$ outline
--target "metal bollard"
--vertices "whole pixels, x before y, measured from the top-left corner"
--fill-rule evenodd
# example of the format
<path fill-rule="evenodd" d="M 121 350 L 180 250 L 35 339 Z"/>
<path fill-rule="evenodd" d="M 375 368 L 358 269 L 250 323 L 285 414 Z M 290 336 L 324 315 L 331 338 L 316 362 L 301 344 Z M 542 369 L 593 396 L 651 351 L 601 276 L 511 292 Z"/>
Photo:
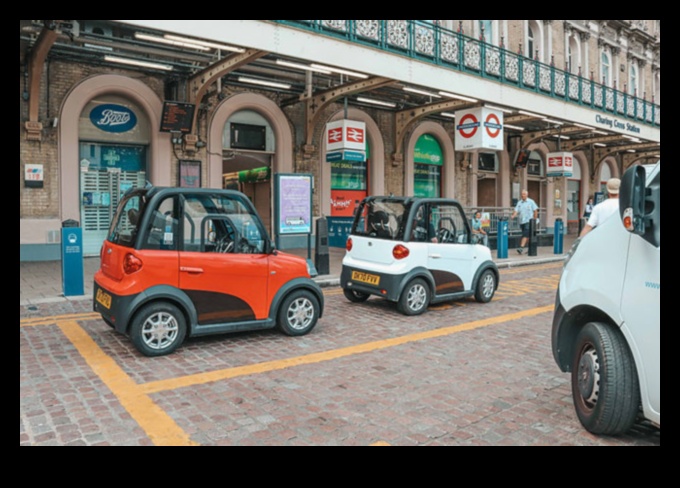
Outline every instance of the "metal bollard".
<path fill-rule="evenodd" d="M 498 222 L 497 247 L 497 259 L 506 259 L 508 256 L 508 222 L 506 218 L 502 217 Z"/>
<path fill-rule="evenodd" d="M 532 218 L 529 222 L 530 234 L 528 246 L 528 256 L 537 256 L 537 248 L 538 240 L 536 234 L 536 219 Z"/>
<path fill-rule="evenodd" d="M 554 230 L 554 254 L 563 254 L 563 222 L 561 218 L 557 218 L 555 221 Z"/>
<path fill-rule="evenodd" d="M 316 234 L 315 257 L 315 265 L 317 270 L 320 275 L 326 275 L 330 273 L 329 253 L 328 230 L 328 225 L 327 220 L 324 216 L 316 220 Z"/>

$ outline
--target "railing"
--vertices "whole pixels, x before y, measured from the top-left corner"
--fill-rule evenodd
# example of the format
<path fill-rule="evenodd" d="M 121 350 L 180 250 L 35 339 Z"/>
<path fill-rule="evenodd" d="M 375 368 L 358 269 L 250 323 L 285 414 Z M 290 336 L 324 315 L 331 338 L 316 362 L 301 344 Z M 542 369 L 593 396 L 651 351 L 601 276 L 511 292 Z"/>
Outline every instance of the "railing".
<path fill-rule="evenodd" d="M 578 105 L 588 107 L 647 125 L 660 127 L 660 106 L 630 94 L 606 86 L 508 50 L 422 20 L 270 20 L 277 23 L 296 27 L 416 59 L 484 78 L 493 80 Z"/>
<path fill-rule="evenodd" d="M 488 234 L 493 235 L 497 234 L 498 228 L 498 222 L 502 219 L 508 220 L 508 234 L 521 233 L 518 219 L 509 219 L 515 209 L 503 207 L 477 207 L 464 208 L 465 214 L 470 221 L 477 210 L 483 213 L 489 213 L 490 219 L 490 226 L 486 230 Z M 536 227 L 536 232 L 540 234 L 547 232 L 542 223 L 546 222 L 547 209 L 539 207 L 538 214 L 538 218 L 539 222 Z"/>

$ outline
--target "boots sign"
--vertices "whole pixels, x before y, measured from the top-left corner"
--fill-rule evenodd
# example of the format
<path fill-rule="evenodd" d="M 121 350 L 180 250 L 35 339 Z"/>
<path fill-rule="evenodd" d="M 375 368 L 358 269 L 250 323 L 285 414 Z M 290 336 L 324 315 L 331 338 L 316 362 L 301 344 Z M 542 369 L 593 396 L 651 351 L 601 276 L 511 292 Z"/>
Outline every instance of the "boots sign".
<path fill-rule="evenodd" d="M 470 109 L 455 111 L 456 124 L 455 141 L 455 148 L 459 151 L 470 151 L 479 149 L 504 150 L 503 123 L 503 113 L 500 111 L 492 110 L 485 107 L 478 107 Z"/>
<path fill-rule="evenodd" d="M 327 145 L 326 162 L 343 161 L 353 161 L 364 162 L 366 158 L 365 122 L 342 119 L 328 123 L 326 129 L 326 141 Z"/>

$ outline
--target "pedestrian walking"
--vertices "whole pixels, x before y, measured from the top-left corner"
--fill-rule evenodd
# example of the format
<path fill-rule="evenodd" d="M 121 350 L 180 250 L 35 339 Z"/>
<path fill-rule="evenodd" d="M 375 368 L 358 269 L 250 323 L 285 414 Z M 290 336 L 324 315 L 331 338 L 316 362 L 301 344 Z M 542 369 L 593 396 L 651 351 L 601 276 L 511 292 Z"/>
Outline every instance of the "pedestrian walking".
<path fill-rule="evenodd" d="M 517 249 L 518 254 L 522 254 L 530 237 L 530 221 L 532 218 L 537 219 L 538 213 L 538 207 L 534 200 L 528 197 L 528 190 L 523 189 L 521 193 L 521 198 L 517 203 L 511 217 L 512 220 L 517 216 L 519 216 L 519 222 L 522 234 L 520 245 Z"/>
<path fill-rule="evenodd" d="M 616 178 L 610 178 L 607 182 L 606 186 L 608 195 L 607 199 L 594 206 L 592 212 L 588 221 L 582 230 L 579 237 L 582 238 L 597 226 L 601 224 L 613 215 L 619 211 L 619 195 L 620 179 Z"/>
<path fill-rule="evenodd" d="M 587 220 L 590 218 L 592 211 L 594 207 L 593 198 L 589 198 L 585 206 L 584 214 L 584 218 Z"/>

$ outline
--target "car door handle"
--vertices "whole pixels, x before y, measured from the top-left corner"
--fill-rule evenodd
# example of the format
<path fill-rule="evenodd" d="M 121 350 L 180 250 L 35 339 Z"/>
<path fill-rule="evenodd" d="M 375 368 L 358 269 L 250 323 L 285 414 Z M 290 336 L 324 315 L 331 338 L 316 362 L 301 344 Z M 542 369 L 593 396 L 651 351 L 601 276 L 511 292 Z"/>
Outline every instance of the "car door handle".
<path fill-rule="evenodd" d="M 191 273 L 203 273 L 204 270 L 202 268 L 194 267 L 189 267 L 181 266 L 180 269 L 180 271 Z"/>
<path fill-rule="evenodd" d="M 441 255 L 439 254 L 430 254 L 428 257 L 436 259 L 439 258 L 441 258 Z"/>

